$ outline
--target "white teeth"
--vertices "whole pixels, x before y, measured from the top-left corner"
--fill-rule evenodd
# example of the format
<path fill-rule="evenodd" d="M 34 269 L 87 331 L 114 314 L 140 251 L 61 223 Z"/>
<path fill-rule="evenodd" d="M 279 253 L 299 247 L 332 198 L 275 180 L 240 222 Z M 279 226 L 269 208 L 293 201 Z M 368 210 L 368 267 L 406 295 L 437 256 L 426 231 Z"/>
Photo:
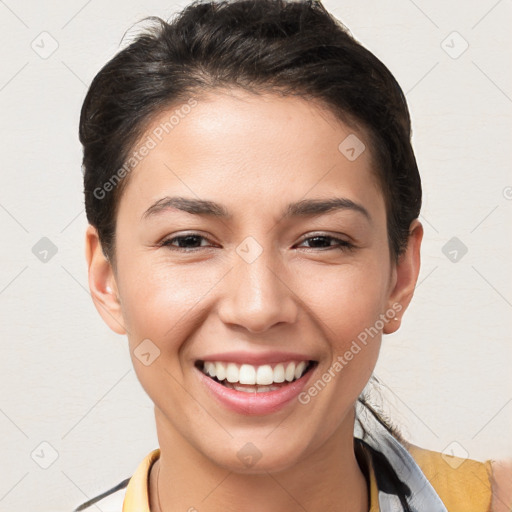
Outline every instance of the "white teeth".
<path fill-rule="evenodd" d="M 289 382 L 291 382 L 295 377 L 295 364 L 293 363 L 289 363 L 285 371 L 285 379 Z"/>
<path fill-rule="evenodd" d="M 207 362 L 205 364 L 205 368 L 208 374 L 213 377 L 216 376 L 216 367 L 215 363 Z"/>
<path fill-rule="evenodd" d="M 256 383 L 259 385 L 268 385 L 274 383 L 274 373 L 272 367 L 269 365 L 264 365 L 257 368 L 256 377 Z"/>
<path fill-rule="evenodd" d="M 237 365 L 233 363 L 229 363 L 227 366 L 226 371 L 226 377 L 227 381 L 232 383 L 234 382 L 238 382 L 239 380 L 239 369 Z"/>
<path fill-rule="evenodd" d="M 253 365 L 246 364 L 242 364 L 239 371 L 239 375 L 238 382 L 241 384 L 247 384 L 252 385 L 256 384 L 256 370 Z"/>
<path fill-rule="evenodd" d="M 235 384 L 229 383 L 225 383 L 225 386 L 229 388 L 244 392 L 251 393 L 256 393 L 267 392 L 276 390 L 281 389 L 277 386 L 257 386 L 249 388 Z"/>
<path fill-rule="evenodd" d="M 221 381 L 226 379 L 226 370 L 225 366 L 221 363 L 215 363 L 215 376 Z"/>
<path fill-rule="evenodd" d="M 306 361 L 282 363 L 278 363 L 274 368 L 269 364 L 258 366 L 247 364 L 239 365 L 231 362 L 229 363 L 206 361 L 203 366 L 203 372 L 211 377 L 215 377 L 220 381 L 226 381 L 233 384 L 236 383 L 248 385 L 268 386 L 274 383 L 290 382 L 301 377 L 306 369 L 307 363 Z M 244 392 L 248 389 L 244 387 Z"/>
<path fill-rule="evenodd" d="M 285 378 L 285 374 L 284 365 L 280 363 L 274 368 L 273 374 L 273 378 L 274 382 L 279 383 L 284 382 Z"/>
<path fill-rule="evenodd" d="M 236 391 L 241 391 L 245 392 L 254 393 L 258 390 L 257 389 L 256 387 L 248 388 L 234 384 L 233 385 L 233 389 L 238 390 Z"/>
<path fill-rule="evenodd" d="M 306 362 L 305 361 L 301 361 L 297 366 L 295 369 L 294 377 L 297 379 L 301 376 L 306 366 Z"/>

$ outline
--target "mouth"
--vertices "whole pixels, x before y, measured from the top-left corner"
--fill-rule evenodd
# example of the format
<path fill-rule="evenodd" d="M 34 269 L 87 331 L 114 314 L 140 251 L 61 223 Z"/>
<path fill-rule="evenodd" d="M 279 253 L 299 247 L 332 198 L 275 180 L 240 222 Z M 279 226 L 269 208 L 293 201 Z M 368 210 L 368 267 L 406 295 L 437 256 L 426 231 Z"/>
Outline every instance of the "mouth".
<path fill-rule="evenodd" d="M 288 386 L 307 375 L 318 365 L 318 361 L 312 360 L 292 360 L 283 362 L 259 365 L 219 361 L 210 361 L 196 360 L 195 367 L 210 379 L 226 388 L 245 393 L 272 393 Z"/>

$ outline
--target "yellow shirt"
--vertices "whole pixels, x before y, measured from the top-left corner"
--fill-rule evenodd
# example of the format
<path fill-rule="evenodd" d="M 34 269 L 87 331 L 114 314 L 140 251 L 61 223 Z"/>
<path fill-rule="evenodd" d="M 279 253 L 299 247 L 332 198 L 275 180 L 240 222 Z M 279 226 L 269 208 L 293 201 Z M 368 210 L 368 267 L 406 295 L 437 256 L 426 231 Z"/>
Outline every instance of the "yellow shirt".
<path fill-rule="evenodd" d="M 423 472 L 445 505 L 449 512 L 489 512 L 492 498 L 490 479 L 492 472 L 490 461 L 481 462 L 473 460 L 449 456 L 413 445 L 408 445 L 407 449 Z M 129 481 L 124 498 L 122 512 L 149 512 L 148 479 L 151 466 L 160 457 L 160 449 L 155 449 L 144 458 Z M 363 451 L 363 455 L 368 467 L 369 492 L 370 512 L 380 512 L 376 477 L 370 457 Z"/>

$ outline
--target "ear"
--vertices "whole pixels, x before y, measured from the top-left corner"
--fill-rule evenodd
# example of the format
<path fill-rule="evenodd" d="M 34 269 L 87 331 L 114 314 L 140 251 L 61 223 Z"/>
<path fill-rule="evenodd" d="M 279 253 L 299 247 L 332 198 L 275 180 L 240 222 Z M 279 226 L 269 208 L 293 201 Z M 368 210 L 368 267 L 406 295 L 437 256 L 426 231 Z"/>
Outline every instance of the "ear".
<path fill-rule="evenodd" d="M 113 331 L 119 334 L 126 334 L 126 330 L 122 314 L 117 285 L 111 263 L 105 257 L 103 253 L 96 228 L 90 224 L 86 230 L 85 245 L 85 252 L 88 268 L 88 280 L 90 292 L 94 305 L 105 322 Z"/>
<path fill-rule="evenodd" d="M 390 285 L 391 289 L 388 301 L 388 308 L 396 312 L 395 316 L 391 321 L 387 322 L 383 330 L 384 334 L 390 334 L 398 330 L 401 324 L 401 319 L 413 296 L 419 274 L 420 266 L 420 249 L 423 236 L 423 227 L 419 221 L 416 219 L 410 224 L 408 244 L 406 249 L 394 266 Z"/>

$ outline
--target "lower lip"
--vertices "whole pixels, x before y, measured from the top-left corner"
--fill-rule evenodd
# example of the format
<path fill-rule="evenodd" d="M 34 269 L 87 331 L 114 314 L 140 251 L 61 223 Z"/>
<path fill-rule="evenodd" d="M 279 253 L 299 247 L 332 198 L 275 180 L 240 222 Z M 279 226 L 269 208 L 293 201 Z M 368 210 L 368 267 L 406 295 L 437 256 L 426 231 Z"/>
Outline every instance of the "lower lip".
<path fill-rule="evenodd" d="M 244 392 L 226 387 L 204 374 L 200 369 L 195 369 L 211 394 L 224 406 L 240 414 L 249 415 L 264 415 L 279 411 L 298 396 L 316 368 L 314 367 L 300 378 L 285 386 L 273 391 L 263 392 Z"/>

